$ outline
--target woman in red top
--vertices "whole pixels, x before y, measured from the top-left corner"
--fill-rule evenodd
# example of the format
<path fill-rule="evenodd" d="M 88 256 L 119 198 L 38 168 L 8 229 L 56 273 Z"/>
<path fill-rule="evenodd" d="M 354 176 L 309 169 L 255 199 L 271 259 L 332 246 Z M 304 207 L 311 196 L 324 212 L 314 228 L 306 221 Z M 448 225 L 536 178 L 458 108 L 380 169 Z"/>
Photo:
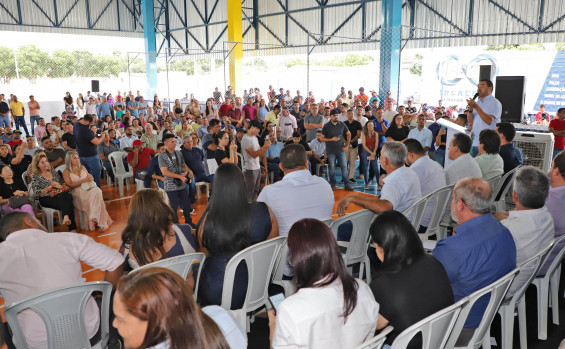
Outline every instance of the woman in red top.
<path fill-rule="evenodd" d="M 378 146 L 378 136 L 374 128 L 374 124 L 371 122 L 367 122 L 363 128 L 362 135 L 362 145 L 363 149 L 361 159 L 364 165 L 365 190 L 369 189 L 369 182 L 371 178 L 369 178 L 369 163 L 373 169 L 373 173 L 378 174 L 379 172 L 377 157 L 376 155 Z"/>

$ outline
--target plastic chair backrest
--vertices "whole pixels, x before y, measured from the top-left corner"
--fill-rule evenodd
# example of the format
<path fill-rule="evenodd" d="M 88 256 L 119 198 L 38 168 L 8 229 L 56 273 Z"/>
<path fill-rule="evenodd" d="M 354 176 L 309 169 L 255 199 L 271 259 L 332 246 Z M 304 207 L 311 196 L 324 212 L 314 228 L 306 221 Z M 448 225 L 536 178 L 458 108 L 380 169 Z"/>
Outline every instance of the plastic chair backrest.
<path fill-rule="evenodd" d="M 245 300 L 242 308 L 247 312 L 252 311 L 264 305 L 268 297 L 268 287 L 273 271 L 275 263 L 280 256 L 280 251 L 287 238 L 283 236 L 268 240 L 251 246 L 238 253 L 230 259 L 226 266 L 223 285 L 222 298 L 221 306 L 225 309 L 230 310 L 236 270 L 241 261 L 245 261 L 247 266 L 248 274 L 248 285 Z"/>
<path fill-rule="evenodd" d="M 62 164 L 64 165 L 59 165 L 59 166 L 55 168 L 55 171 L 59 173 L 61 176 L 62 177 L 63 172 L 66 168 L 66 165 Z"/>
<path fill-rule="evenodd" d="M 513 187 L 513 180 L 516 173 L 520 168 L 522 166 L 517 166 L 517 167 L 508 172 L 502 176 L 500 181 L 498 183 L 497 187 L 493 188 L 494 198 L 498 198 L 502 201 L 504 199 L 509 189 Z"/>
<path fill-rule="evenodd" d="M 468 301 L 467 296 L 458 302 L 431 315 L 410 326 L 397 336 L 391 346 L 392 349 L 402 349 L 407 348 L 413 338 L 420 332 L 422 336 L 422 349 L 426 349 L 443 348 L 456 322 L 458 316 L 462 308 Z"/>
<path fill-rule="evenodd" d="M 439 228 L 442 219 L 451 203 L 452 196 L 454 185 L 450 185 L 438 189 L 430 194 L 433 198 L 433 204 L 434 206 L 431 217 L 426 234 L 426 235 L 430 235 L 436 233 Z"/>
<path fill-rule="evenodd" d="M 214 175 L 218 167 L 219 167 L 216 160 L 214 159 L 207 159 L 206 161 L 209 172 L 210 175 Z"/>
<path fill-rule="evenodd" d="M 477 300 L 484 296 L 490 295 L 489 302 L 479 325 L 468 344 L 467 348 L 478 348 L 485 337 L 486 331 L 490 330 L 490 326 L 494 317 L 498 311 L 500 305 L 519 269 L 515 269 L 491 284 L 481 289 L 476 291 L 467 297 L 468 301 L 462 308 L 447 342 L 446 348 L 454 348 L 454 347 L 466 321 L 470 311 Z"/>
<path fill-rule="evenodd" d="M 125 152 L 117 151 L 116 151 L 109 154 L 108 157 L 115 175 L 119 175 L 123 174 L 130 173 L 130 172 L 126 170 L 123 163 L 123 159 Z"/>
<path fill-rule="evenodd" d="M 326 218 L 322 220 L 321 221 L 329 227 L 331 228 L 332 226 L 335 222 L 335 220 L 331 217 L 327 217 L 329 218 Z"/>
<path fill-rule="evenodd" d="M 197 262 L 200 263 L 200 268 L 198 268 L 198 273 L 195 278 L 195 295 L 197 294 L 200 272 L 202 270 L 202 266 L 205 259 L 205 253 L 191 253 L 160 260 L 150 263 L 133 270 L 132 272 L 134 272 L 141 269 L 153 267 L 160 267 L 168 269 L 175 272 L 185 280 L 186 280 L 188 274 L 191 269 L 193 264 Z"/>
<path fill-rule="evenodd" d="M 21 311 L 29 309 L 38 314 L 46 326 L 48 349 L 62 349 L 91 348 L 85 322 L 85 312 L 86 306 L 93 292 L 103 292 L 100 321 L 101 325 L 101 347 L 105 348 L 109 338 L 109 310 L 112 285 L 107 282 L 92 282 L 83 284 L 70 286 L 53 290 L 9 305 L 5 311 L 5 316 L 13 333 L 18 349 L 29 349 L 17 316 Z"/>
<path fill-rule="evenodd" d="M 382 330 L 379 334 L 368 341 L 356 347 L 355 349 L 380 349 L 383 345 L 386 339 L 386 336 L 394 329 L 392 326 L 388 326 Z"/>
<path fill-rule="evenodd" d="M 289 251 L 286 239 L 280 249 L 280 251 L 279 256 L 275 262 L 275 266 L 273 272 L 272 280 L 275 281 L 279 281 L 283 280 L 284 267 L 285 267 L 287 259 L 288 259 Z"/>
<path fill-rule="evenodd" d="M 237 153 L 238 159 L 238 165 L 242 171 L 243 172 L 245 172 L 244 159 L 242 154 L 241 153 Z"/>
<path fill-rule="evenodd" d="M 532 257 L 517 266 L 519 272 L 517 276 L 521 273 L 529 273 L 529 276 L 525 283 L 516 291 L 512 297 L 512 301 L 516 302 L 522 298 L 528 287 L 531 283 L 537 274 L 542 265 L 543 261 L 553 246 L 555 242 L 552 242 L 542 250 Z M 513 282 L 517 282 L 518 280 L 516 277 Z"/>
<path fill-rule="evenodd" d="M 357 263 L 364 262 L 367 251 L 369 239 L 369 228 L 372 222 L 375 218 L 376 214 L 370 210 L 364 209 L 351 214 L 346 215 L 334 221 L 331 227 L 332 233 L 337 237 L 338 228 L 343 223 L 351 220 L 352 226 L 352 234 L 346 251 L 344 260 L 346 266 Z"/>
<path fill-rule="evenodd" d="M 541 266 L 545 265 L 548 260 L 555 249 L 560 248 L 559 253 L 555 257 L 548 268 L 545 275 L 551 276 L 561 264 L 563 257 L 565 253 L 565 246 L 559 246 L 565 239 L 565 235 L 563 235 L 558 238 L 554 240 L 553 246 L 549 252 L 545 256 L 541 264 Z"/>
<path fill-rule="evenodd" d="M 492 199 L 495 199 L 496 190 L 499 186 L 501 182 L 502 175 L 498 175 L 486 180 L 490 185 L 491 186 L 492 194 Z"/>

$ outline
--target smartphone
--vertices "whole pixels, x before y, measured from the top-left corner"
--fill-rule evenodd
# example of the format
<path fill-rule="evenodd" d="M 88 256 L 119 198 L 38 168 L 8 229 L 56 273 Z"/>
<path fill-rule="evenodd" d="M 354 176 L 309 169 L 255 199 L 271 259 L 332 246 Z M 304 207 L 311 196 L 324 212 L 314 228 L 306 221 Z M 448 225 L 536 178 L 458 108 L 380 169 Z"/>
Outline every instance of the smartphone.
<path fill-rule="evenodd" d="M 446 130 L 446 127 L 442 125 L 441 128 L 441 130 Z"/>
<path fill-rule="evenodd" d="M 269 297 L 269 301 L 272 307 L 275 311 L 276 312 L 278 312 L 278 309 L 279 305 L 285 298 L 283 293 L 280 293 Z"/>

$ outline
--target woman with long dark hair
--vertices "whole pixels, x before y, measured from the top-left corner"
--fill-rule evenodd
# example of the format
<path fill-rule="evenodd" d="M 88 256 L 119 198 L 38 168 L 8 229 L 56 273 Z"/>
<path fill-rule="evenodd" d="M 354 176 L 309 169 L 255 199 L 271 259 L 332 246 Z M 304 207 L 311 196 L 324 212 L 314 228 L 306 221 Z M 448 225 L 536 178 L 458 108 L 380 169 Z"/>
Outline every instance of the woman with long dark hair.
<path fill-rule="evenodd" d="M 201 305 L 221 305 L 223 282 L 226 264 L 237 253 L 253 244 L 278 236 L 278 224 L 275 216 L 265 203 L 260 202 L 248 203 L 245 193 L 245 185 L 243 175 L 238 166 L 232 163 L 223 163 L 218 168 L 214 177 L 214 191 L 198 224 L 198 239 L 200 247 L 200 251 L 206 253 L 207 257 L 202 267 L 198 296 L 198 300 Z M 232 308 L 237 309 L 241 307 L 245 298 L 248 278 L 247 269 L 244 264 L 240 264 L 236 272 Z"/>
<path fill-rule="evenodd" d="M 281 302 L 275 315 L 274 311 L 269 312 L 270 337 L 273 348 L 293 347 L 324 348 L 353 348 L 374 336 L 380 306 L 375 301 L 367 284 L 351 276 L 346 269 L 336 239 L 327 225 L 316 219 L 307 218 L 298 221 L 290 229 L 287 241 L 298 289 L 296 293 Z"/>
<path fill-rule="evenodd" d="M 128 222 L 122 234 L 124 247 L 123 251 L 129 266 L 133 269 L 158 260 L 195 252 L 193 245 L 194 239 L 190 226 L 185 224 L 174 224 L 174 215 L 171 207 L 164 202 L 163 196 L 159 191 L 151 189 L 144 189 L 135 193 L 131 200 L 128 215 Z"/>
<path fill-rule="evenodd" d="M 401 114 L 396 114 L 393 118 L 391 123 L 386 132 L 385 131 L 385 136 L 388 141 L 393 141 L 404 142 L 408 137 L 410 130 L 408 126 L 403 126 L 403 118 Z"/>
<path fill-rule="evenodd" d="M 382 263 L 378 273 L 373 279 L 370 286 L 376 300 L 381 306 L 377 328 L 381 329 L 388 325 L 392 325 L 394 329 L 387 337 L 386 343 L 390 345 L 400 333 L 410 326 L 428 316 L 454 303 L 453 291 L 446 272 L 442 264 L 432 256 L 425 253 L 420 237 L 408 219 L 401 213 L 397 211 L 386 211 L 377 216 L 370 228 L 370 232 L 377 255 Z M 421 337 L 417 338 L 410 343 L 409 348 L 421 348 Z"/>
<path fill-rule="evenodd" d="M 124 341 L 124 348 L 129 349 L 147 348 L 156 349 L 181 349 L 192 348 L 215 349 L 235 349 L 246 348 L 247 342 L 245 333 L 226 310 L 218 307 L 210 307 L 201 310 L 196 303 L 190 288 L 182 278 L 172 271 L 162 268 L 148 268 L 130 273 L 119 280 L 114 297 L 113 308 L 115 316 L 113 326 L 117 329 Z"/>

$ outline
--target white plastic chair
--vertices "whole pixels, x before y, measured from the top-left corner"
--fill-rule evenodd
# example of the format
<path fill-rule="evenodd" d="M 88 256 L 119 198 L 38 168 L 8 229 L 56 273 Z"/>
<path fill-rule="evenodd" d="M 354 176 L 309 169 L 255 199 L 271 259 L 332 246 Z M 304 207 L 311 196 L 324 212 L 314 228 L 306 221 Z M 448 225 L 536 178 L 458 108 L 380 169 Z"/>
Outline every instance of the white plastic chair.
<path fill-rule="evenodd" d="M 164 200 L 167 205 L 169 204 L 169 199 L 167 193 L 163 190 L 165 189 L 163 189 L 157 185 L 157 188 L 159 192 L 163 195 Z"/>
<path fill-rule="evenodd" d="M 324 168 L 326 169 L 325 172 L 327 178 L 328 169 L 328 165 L 326 164 L 322 165 L 321 163 L 317 163 L 316 166 L 316 174 L 318 177 L 323 173 L 322 168 Z"/>
<path fill-rule="evenodd" d="M 297 291 L 297 286 L 293 280 L 283 280 L 284 270 L 286 264 L 288 259 L 289 253 L 287 242 L 285 241 L 281 249 L 280 255 L 275 264 L 275 268 L 273 272 L 273 278 L 271 282 L 276 285 L 283 287 L 285 298 L 293 294 Z"/>
<path fill-rule="evenodd" d="M 527 338 L 525 294 L 526 290 L 538 272 L 544 258 L 553 246 L 553 242 L 541 251 L 518 266 L 519 271 L 518 276 L 521 273 L 529 273 L 531 274 L 524 284 L 520 287 L 510 299 L 503 300 L 498 311 L 500 315 L 502 328 L 501 333 L 502 340 L 501 341 L 502 348 L 513 348 L 514 318 L 515 311 L 518 310 L 520 345 L 521 349 L 527 349 Z M 514 282 L 518 281 L 516 278 Z"/>
<path fill-rule="evenodd" d="M 500 184 L 502 179 L 502 175 L 498 175 L 486 180 L 490 185 L 491 187 L 493 197 L 492 198 L 494 201 L 495 197 L 495 189 L 499 187 Z"/>
<path fill-rule="evenodd" d="M 111 181 L 109 174 L 107 170 L 104 166 L 103 161 L 104 160 L 100 159 L 101 173 L 104 177 L 106 181 L 106 183 L 109 187 L 109 185 Z"/>
<path fill-rule="evenodd" d="M 196 298 L 198 291 L 200 272 L 202 270 L 202 266 L 205 259 L 205 253 L 191 253 L 164 259 L 150 263 L 133 270 L 132 272 L 146 268 L 155 267 L 160 267 L 168 269 L 175 272 L 185 280 L 192 267 L 193 263 L 200 263 L 200 267 L 196 276 L 194 276 L 195 283 L 194 296 Z"/>
<path fill-rule="evenodd" d="M 343 223 L 351 221 L 352 225 L 352 234 L 349 242 L 343 241 L 338 241 L 338 245 L 346 248 L 344 259 L 345 265 L 348 269 L 351 274 L 352 272 L 352 266 L 355 264 L 360 263 L 359 278 L 362 278 L 364 269 L 366 267 L 366 277 L 367 283 L 371 283 L 371 273 L 370 262 L 367 255 L 367 250 L 369 246 L 369 228 L 376 215 L 373 211 L 365 209 L 341 217 L 334 221 L 330 228 L 336 239 L 339 226 Z"/>
<path fill-rule="evenodd" d="M 37 313 L 44 323 L 47 330 L 48 349 L 61 349 L 92 348 L 87 333 L 85 318 L 85 311 L 87 303 L 93 292 L 103 292 L 100 321 L 101 327 L 101 340 L 94 348 L 106 348 L 109 338 L 109 311 L 112 286 L 109 282 L 92 282 L 83 284 L 70 286 L 53 290 L 9 305 L 4 312 L 13 334 L 17 348 L 22 349 L 29 349 L 17 316 L 21 311 L 29 309 Z"/>
<path fill-rule="evenodd" d="M 237 154 L 238 158 L 238 162 L 240 169 L 241 167 L 242 172 L 245 172 L 244 159 L 242 154 L 238 152 Z"/>
<path fill-rule="evenodd" d="M 425 234 L 420 234 L 420 238 L 423 240 L 429 240 L 430 236 L 435 235 L 438 241 L 444 237 L 445 230 L 440 225 L 442 219 L 445 214 L 446 210 L 451 198 L 454 185 L 450 185 L 439 188 L 423 197 L 402 213 L 406 216 L 412 215 L 412 226 L 418 231 L 424 216 L 431 211 L 431 218 L 426 231 Z"/>
<path fill-rule="evenodd" d="M 63 216 L 61 211 L 51 208 L 40 206 L 42 214 L 42 222 L 44 226 L 47 226 L 48 232 L 53 232 L 54 230 L 54 217 L 56 213 L 57 215 L 60 223 L 64 220 L 62 218 Z"/>
<path fill-rule="evenodd" d="M 331 230 L 331 226 L 334 224 L 335 220 L 331 217 L 329 217 L 320 221 L 324 222 L 323 223 L 327 225 Z"/>
<path fill-rule="evenodd" d="M 540 269 L 547 262 L 549 257 L 555 249 L 560 248 L 559 252 L 551 263 L 545 275 L 535 277 L 532 283 L 536 288 L 537 292 L 538 339 L 543 340 L 547 340 L 547 320 L 549 301 L 550 301 L 552 309 L 552 320 L 554 324 L 559 325 L 559 288 L 562 260 L 565 253 L 565 246 L 560 247 L 559 244 L 565 241 L 565 234 L 554 241 L 554 244 L 552 248 L 547 254 L 541 264 Z"/>
<path fill-rule="evenodd" d="M 60 165 L 54 169 L 57 172 L 62 176 L 63 171 L 66 169 L 66 165 L 64 164 L 62 165 Z"/>
<path fill-rule="evenodd" d="M 248 313 L 256 310 L 266 305 L 268 301 L 268 287 L 272 274 L 275 262 L 279 257 L 281 248 L 287 237 L 278 237 L 251 246 L 238 253 L 232 257 L 226 266 L 224 278 L 221 305 L 224 309 L 232 311 L 239 324 L 249 332 L 250 327 Z M 231 310 L 232 298 L 236 270 L 241 261 L 246 261 L 248 273 L 248 285 L 244 303 L 241 309 Z"/>
<path fill-rule="evenodd" d="M 490 326 L 507 291 L 512 281 L 518 272 L 518 267 L 493 283 L 475 292 L 467 297 L 468 302 L 463 306 L 447 342 L 445 348 L 449 349 L 454 348 L 473 305 L 483 296 L 490 294 L 489 302 L 478 327 L 475 331 L 467 346 L 458 348 L 477 349 L 481 347 L 490 349 Z"/>
<path fill-rule="evenodd" d="M 144 181 L 139 179 L 135 178 L 136 190 L 136 192 L 144 189 L 145 188 L 144 185 Z"/>
<path fill-rule="evenodd" d="M 391 331 L 392 333 L 393 328 L 392 326 L 388 326 L 382 330 L 379 334 L 368 341 L 356 347 L 355 349 L 381 349 L 386 339 L 386 337 Z"/>
<path fill-rule="evenodd" d="M 129 167 L 127 172 L 123 163 L 123 159 L 125 152 L 120 152 L 116 151 L 109 154 L 108 157 L 110 161 L 114 175 L 115 179 L 118 183 L 119 187 L 119 192 L 120 196 L 124 196 L 124 180 L 126 180 L 126 186 L 129 191 L 129 180 L 133 177 L 133 173 Z"/>
<path fill-rule="evenodd" d="M 218 162 L 214 159 L 207 159 L 206 162 L 209 174 L 212 175 L 214 175 L 216 171 L 219 166 L 217 163 Z"/>
<path fill-rule="evenodd" d="M 196 189 L 196 194 L 198 199 L 200 199 L 201 195 L 201 192 L 200 188 L 204 187 L 205 188 L 206 196 L 208 197 L 210 196 L 209 191 L 209 183 L 202 181 L 201 182 L 197 182 L 195 183 Z"/>
<path fill-rule="evenodd" d="M 504 174 L 501 178 L 496 188 L 493 188 L 493 194 L 494 192 L 493 200 L 496 200 L 497 196 L 499 199 L 498 201 L 494 201 L 495 210 L 498 211 L 506 210 L 506 204 L 505 199 L 508 193 L 513 186 L 513 182 L 516 172 L 519 170 L 520 166 L 519 166 Z"/>
<path fill-rule="evenodd" d="M 392 344 L 391 349 L 403 349 L 407 348 L 413 338 L 419 333 L 421 333 L 422 339 L 422 349 L 430 349 L 443 348 L 449 337 L 449 335 L 455 324 L 462 307 L 469 301 L 466 296 L 458 302 L 431 315 L 410 326 L 397 336 Z"/>

